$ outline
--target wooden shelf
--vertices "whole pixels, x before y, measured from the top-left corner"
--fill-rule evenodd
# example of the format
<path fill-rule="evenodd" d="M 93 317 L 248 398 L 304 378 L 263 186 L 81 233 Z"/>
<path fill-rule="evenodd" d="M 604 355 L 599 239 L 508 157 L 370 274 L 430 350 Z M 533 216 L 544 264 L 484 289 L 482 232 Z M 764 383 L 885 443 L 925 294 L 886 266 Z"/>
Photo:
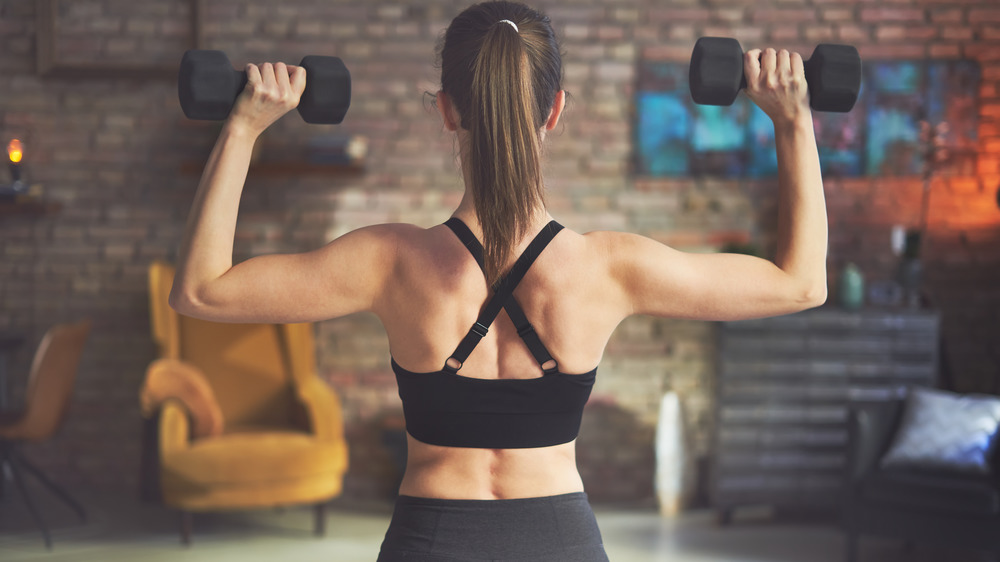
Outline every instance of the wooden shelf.
<path fill-rule="evenodd" d="M 362 175 L 365 171 L 363 164 L 318 164 L 306 162 L 263 162 L 250 164 L 248 177 L 294 177 L 298 175 L 320 175 L 341 176 Z M 180 173 L 187 175 L 200 175 L 204 168 L 204 163 L 185 162 L 180 165 Z"/>
<path fill-rule="evenodd" d="M 41 200 L 34 199 L 21 201 L 11 200 L 0 200 L 0 217 L 15 216 L 44 216 L 56 214 L 61 210 L 63 204 Z"/>

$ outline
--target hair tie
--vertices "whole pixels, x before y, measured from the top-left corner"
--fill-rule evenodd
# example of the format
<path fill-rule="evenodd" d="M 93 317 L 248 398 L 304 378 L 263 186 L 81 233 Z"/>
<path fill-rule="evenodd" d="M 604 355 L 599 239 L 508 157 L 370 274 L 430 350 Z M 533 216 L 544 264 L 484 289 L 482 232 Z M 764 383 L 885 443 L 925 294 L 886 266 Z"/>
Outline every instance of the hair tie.
<path fill-rule="evenodd" d="M 519 29 L 517 25 L 513 22 L 511 20 L 503 19 L 504 20 L 499 20 L 499 23 L 506 23 L 512 26 L 515 30 L 515 31 L 519 33 Z"/>

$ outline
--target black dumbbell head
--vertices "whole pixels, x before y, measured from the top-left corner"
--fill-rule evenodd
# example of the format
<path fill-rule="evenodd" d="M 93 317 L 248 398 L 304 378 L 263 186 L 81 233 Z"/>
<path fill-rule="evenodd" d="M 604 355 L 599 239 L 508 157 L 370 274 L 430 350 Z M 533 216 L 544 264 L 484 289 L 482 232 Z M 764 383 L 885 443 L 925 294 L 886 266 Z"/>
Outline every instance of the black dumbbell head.
<path fill-rule="evenodd" d="M 852 109 L 859 95 L 861 79 L 861 58 L 856 48 L 848 45 L 828 44 L 820 44 L 815 49 L 805 68 L 810 95 L 810 104 L 813 109 L 831 112 L 847 112 Z"/>
<path fill-rule="evenodd" d="M 744 78 L 743 51 L 738 41 L 732 38 L 714 37 L 702 37 L 695 44 L 689 69 L 689 84 L 692 97 L 695 103 L 709 105 L 730 105 L 735 101 Z"/>
<path fill-rule="evenodd" d="M 342 122 L 350 105 L 351 93 L 351 82 L 350 73 L 341 59 L 336 57 L 310 55 L 303 58 L 300 64 L 307 72 L 306 84 L 298 108 L 302 117 L 307 123 L 318 124 L 338 124 Z"/>
<path fill-rule="evenodd" d="M 178 79 L 178 93 L 183 112 L 189 119 L 220 120 L 227 118 L 235 98 L 244 85 L 243 73 L 234 70 L 228 58 L 221 50 L 189 50 L 184 55 L 181 62 Z"/>

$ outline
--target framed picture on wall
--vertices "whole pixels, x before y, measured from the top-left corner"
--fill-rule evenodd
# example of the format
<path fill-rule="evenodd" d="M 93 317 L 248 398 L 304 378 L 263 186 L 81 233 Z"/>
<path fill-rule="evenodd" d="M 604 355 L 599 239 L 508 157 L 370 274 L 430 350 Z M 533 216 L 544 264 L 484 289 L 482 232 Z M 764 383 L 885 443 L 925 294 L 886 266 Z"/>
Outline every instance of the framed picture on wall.
<path fill-rule="evenodd" d="M 38 74 L 46 77 L 69 78 L 109 78 L 176 79 L 177 65 L 181 54 L 188 49 L 197 48 L 203 43 L 201 27 L 204 11 L 203 0 L 145 0 L 141 2 L 122 0 L 37 0 L 36 18 L 36 61 Z"/>

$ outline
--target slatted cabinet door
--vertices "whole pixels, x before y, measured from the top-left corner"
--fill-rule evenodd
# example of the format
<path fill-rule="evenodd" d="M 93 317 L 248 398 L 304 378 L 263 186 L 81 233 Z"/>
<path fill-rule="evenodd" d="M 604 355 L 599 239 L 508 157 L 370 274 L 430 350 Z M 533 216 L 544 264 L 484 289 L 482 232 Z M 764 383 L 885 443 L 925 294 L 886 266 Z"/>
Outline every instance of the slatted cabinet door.
<path fill-rule="evenodd" d="M 721 523 L 727 524 L 736 507 L 758 505 L 837 510 L 843 489 L 846 457 L 848 404 L 853 400 L 869 400 L 901 395 L 910 386 L 934 386 L 937 377 L 939 316 L 929 311 L 847 311 L 826 307 L 787 316 L 719 324 L 719 341 L 716 420 L 712 451 L 710 494 Z"/>

